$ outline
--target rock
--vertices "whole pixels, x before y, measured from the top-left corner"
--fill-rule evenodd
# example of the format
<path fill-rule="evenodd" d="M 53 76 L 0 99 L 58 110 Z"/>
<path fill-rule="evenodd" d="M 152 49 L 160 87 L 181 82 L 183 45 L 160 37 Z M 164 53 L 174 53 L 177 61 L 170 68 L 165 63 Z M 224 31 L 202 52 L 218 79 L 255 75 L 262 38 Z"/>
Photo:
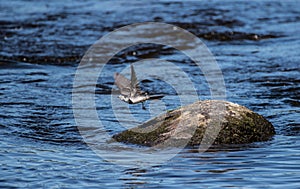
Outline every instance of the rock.
<path fill-rule="evenodd" d="M 146 146 L 153 146 L 162 145 L 172 146 L 183 145 L 194 146 L 202 144 L 242 144 L 269 140 L 275 133 L 273 125 L 262 116 L 254 112 L 243 106 L 231 102 L 215 100 L 208 100 L 204 101 L 198 101 L 190 105 L 179 108 L 175 110 L 169 111 L 164 114 L 154 118 L 137 127 L 122 132 L 113 136 L 116 141 Z"/>

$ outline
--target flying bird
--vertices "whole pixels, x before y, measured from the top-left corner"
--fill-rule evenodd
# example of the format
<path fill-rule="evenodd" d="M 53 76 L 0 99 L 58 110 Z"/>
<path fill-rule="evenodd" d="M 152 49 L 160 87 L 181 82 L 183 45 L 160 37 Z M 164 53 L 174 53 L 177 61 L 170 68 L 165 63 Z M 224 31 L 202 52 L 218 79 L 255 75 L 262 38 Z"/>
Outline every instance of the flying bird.
<path fill-rule="evenodd" d="M 131 78 L 130 80 L 125 77 L 121 74 L 119 73 L 115 73 L 114 75 L 115 83 L 119 89 L 121 95 L 119 95 L 119 99 L 127 103 L 131 104 L 142 103 L 142 108 L 145 109 L 144 102 L 147 100 L 151 100 L 160 99 L 164 97 L 163 95 L 150 95 L 146 92 L 141 90 L 140 88 L 133 65 L 132 64 L 130 65 L 131 69 Z"/>

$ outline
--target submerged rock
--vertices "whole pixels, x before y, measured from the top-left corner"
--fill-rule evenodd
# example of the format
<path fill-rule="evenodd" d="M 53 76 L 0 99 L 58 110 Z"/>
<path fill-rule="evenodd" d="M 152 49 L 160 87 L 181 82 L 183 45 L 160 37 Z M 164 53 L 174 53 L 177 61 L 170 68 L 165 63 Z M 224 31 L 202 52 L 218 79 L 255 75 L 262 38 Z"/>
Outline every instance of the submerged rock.
<path fill-rule="evenodd" d="M 254 112 L 243 106 L 231 102 L 214 100 L 208 100 L 204 101 L 198 101 L 190 105 L 179 108 L 175 110 L 169 111 L 164 114 L 154 118 L 137 127 L 122 132 L 113 136 L 116 141 L 146 146 L 157 146 L 161 145 L 174 146 L 183 145 L 194 146 L 202 144 L 242 144 L 269 140 L 275 133 L 273 125 L 262 116 Z"/>

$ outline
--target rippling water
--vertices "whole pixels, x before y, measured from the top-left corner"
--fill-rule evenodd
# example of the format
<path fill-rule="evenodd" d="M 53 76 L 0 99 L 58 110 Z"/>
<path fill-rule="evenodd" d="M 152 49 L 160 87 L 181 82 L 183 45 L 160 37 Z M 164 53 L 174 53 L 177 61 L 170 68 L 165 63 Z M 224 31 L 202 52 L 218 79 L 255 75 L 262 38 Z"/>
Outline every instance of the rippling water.
<path fill-rule="evenodd" d="M 134 1 L 128 2 L 122 1 L 97 3 L 93 1 L 52 1 L 47 3 L 38 1 L 7 1 L 0 4 L 1 11 L 0 16 L 0 48 L 0 132 L 1 170 L 0 187 L 5 188 L 134 188 L 205 188 L 243 187 L 248 188 L 297 188 L 300 180 L 300 144 L 299 139 L 300 129 L 299 114 L 300 98 L 299 94 L 300 84 L 300 41 L 299 34 L 300 22 L 299 1 L 277 2 L 273 1 L 231 2 L 214 1 L 209 3 L 194 1 L 181 2 L 177 1 Z M 202 39 L 216 58 L 224 76 L 228 100 L 245 106 L 265 116 L 275 127 L 277 133 L 271 141 L 244 145 L 217 146 L 204 153 L 200 153 L 195 149 L 185 149 L 164 164 L 153 166 L 139 166 L 127 168 L 108 162 L 99 156 L 85 143 L 76 126 L 72 109 L 72 88 L 77 65 L 89 46 L 105 34 L 121 26 L 142 21 L 156 21 L 170 23 L 188 30 Z M 98 115 L 101 115 L 107 132 L 114 134 L 124 129 L 115 120 L 110 104 L 105 100 L 110 99 L 113 86 L 113 73 L 122 70 L 132 62 L 147 58 L 159 58 L 173 62 L 190 76 L 201 99 L 210 99 L 210 93 L 201 73 L 189 59 L 173 49 L 155 45 L 142 45 L 123 50 L 106 65 L 105 74 L 98 82 L 95 95 Z M 141 81 L 145 89 L 166 95 L 164 102 L 168 110 L 178 106 L 178 98 L 173 88 L 154 78 L 149 78 Z M 131 110 L 141 123 L 152 115 L 147 112 L 140 112 L 140 105 L 132 105 Z M 148 109 L 153 104 L 147 103 Z"/>

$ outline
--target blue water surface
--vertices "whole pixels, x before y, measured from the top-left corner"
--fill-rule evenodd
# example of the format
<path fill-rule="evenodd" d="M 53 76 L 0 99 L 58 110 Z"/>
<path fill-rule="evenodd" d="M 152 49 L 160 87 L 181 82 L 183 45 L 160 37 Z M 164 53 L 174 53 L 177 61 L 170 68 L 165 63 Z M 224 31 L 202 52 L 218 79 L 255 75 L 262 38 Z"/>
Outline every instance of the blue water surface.
<path fill-rule="evenodd" d="M 0 160 L 0 188 L 7 188 L 285 188 L 300 188 L 300 124 L 299 117 L 300 95 L 300 53 L 300 20 L 299 1 L 212 1 L 208 2 L 202 1 L 100 1 L 20 1 L 0 1 L 0 39 Z M 184 149 L 173 158 L 158 165 L 142 166 L 138 161 L 135 166 L 125 167 L 105 159 L 84 142 L 84 137 L 80 135 L 72 110 L 72 94 L 74 77 L 80 59 L 92 44 L 106 34 L 121 26 L 143 21 L 156 21 L 169 23 L 188 30 L 199 37 L 207 46 L 215 57 L 224 77 L 227 100 L 243 105 L 267 118 L 275 126 L 276 134 L 270 141 L 249 144 L 217 146 L 204 153 L 192 148 Z M 196 89 L 201 99 L 210 99 L 210 93 L 203 77 L 192 62 L 182 55 L 168 48 L 146 46 L 118 55 L 107 65 L 105 75 L 98 82 L 95 97 L 97 112 L 102 117 L 107 133 L 114 134 L 123 130 L 114 117 L 109 100 L 115 88 L 113 78 L 114 72 L 120 71 L 131 63 L 142 58 L 161 58 L 173 62 L 185 71 L 197 85 Z M 178 106 L 178 98 L 173 88 L 154 78 L 142 82 L 145 88 L 166 95 L 165 102 L 168 110 Z M 131 105 L 131 111 L 141 122 L 150 118 L 149 113 L 142 111 L 140 105 Z M 116 146 L 115 150 L 121 151 L 122 147 Z M 137 55 L 131 52 L 136 51 Z"/>

